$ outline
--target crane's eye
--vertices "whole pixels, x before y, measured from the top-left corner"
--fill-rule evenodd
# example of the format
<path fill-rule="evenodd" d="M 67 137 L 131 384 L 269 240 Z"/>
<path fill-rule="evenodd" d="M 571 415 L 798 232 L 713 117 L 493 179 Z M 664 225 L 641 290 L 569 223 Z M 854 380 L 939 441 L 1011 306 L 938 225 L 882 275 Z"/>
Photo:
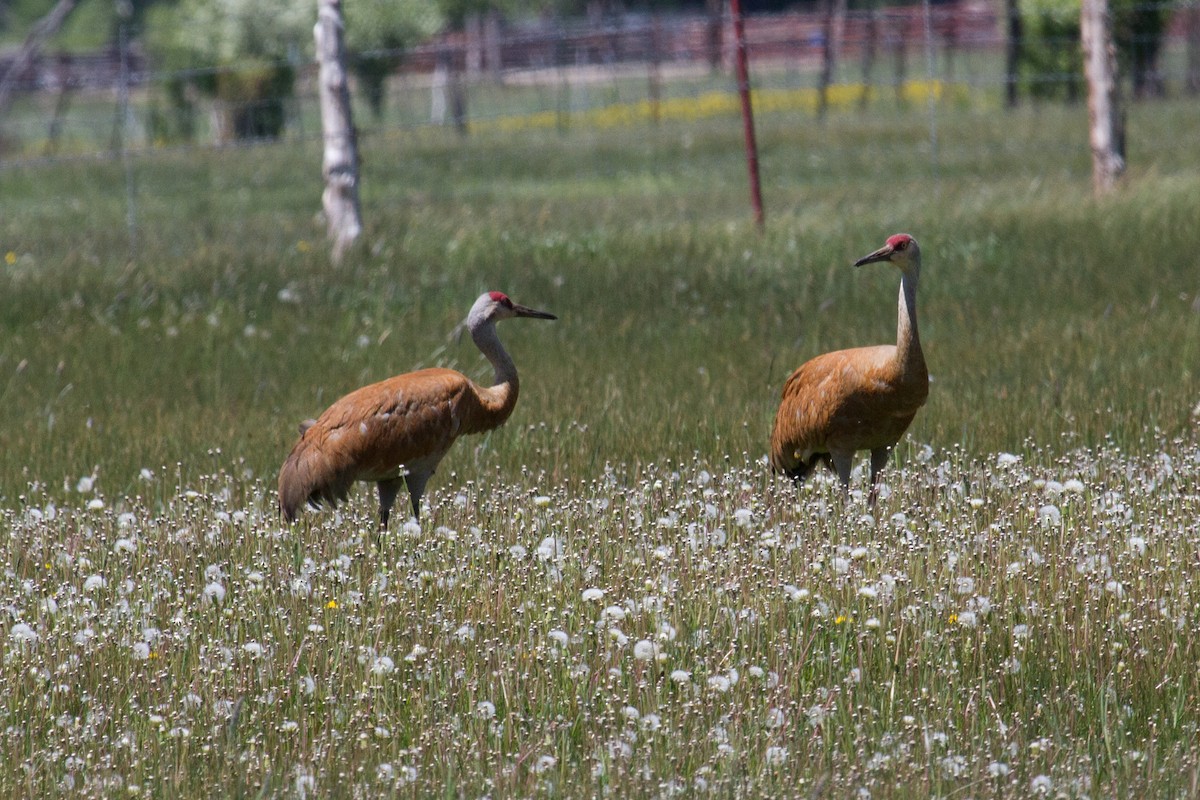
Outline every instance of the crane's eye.
<path fill-rule="evenodd" d="M 907 245 L 907 240 L 901 240 L 895 245 L 894 250 L 904 250 Z"/>

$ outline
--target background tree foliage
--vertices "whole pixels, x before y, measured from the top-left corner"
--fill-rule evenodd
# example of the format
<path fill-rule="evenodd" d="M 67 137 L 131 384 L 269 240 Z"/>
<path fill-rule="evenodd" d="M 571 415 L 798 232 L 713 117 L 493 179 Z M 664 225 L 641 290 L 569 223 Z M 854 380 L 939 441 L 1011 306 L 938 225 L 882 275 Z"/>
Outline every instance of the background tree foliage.
<path fill-rule="evenodd" d="M 398 52 L 433 35 L 444 27 L 446 18 L 439 4 L 423 0 L 344 0 L 343 6 L 346 28 L 347 46 L 354 58 L 352 66 L 362 93 L 373 113 L 378 117 L 382 115 L 385 97 L 386 79 L 398 67 L 401 57 Z"/>
<path fill-rule="evenodd" d="M 1034 97 L 1062 96 L 1073 101 L 1081 98 L 1082 60 L 1080 46 L 1080 0 L 1019 0 L 1027 36 L 1022 51 L 1028 89 Z M 1131 79 L 1134 93 L 1139 96 L 1162 94 L 1162 81 L 1158 65 L 1170 9 L 1167 4 L 1142 0 L 1110 0 L 1120 72 Z"/>

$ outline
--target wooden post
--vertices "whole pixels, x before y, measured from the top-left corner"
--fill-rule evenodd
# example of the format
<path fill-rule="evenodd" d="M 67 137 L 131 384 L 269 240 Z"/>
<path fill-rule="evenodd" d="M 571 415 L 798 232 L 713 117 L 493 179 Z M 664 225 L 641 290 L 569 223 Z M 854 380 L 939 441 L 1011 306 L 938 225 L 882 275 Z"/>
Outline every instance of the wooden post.
<path fill-rule="evenodd" d="M 1017 0 L 1005 0 L 1005 5 L 1007 22 L 1006 30 L 1005 80 L 1006 96 L 1006 106 L 1013 109 L 1018 105 L 1019 95 L 1018 73 L 1020 64 L 1023 32 L 1022 21 Z"/>
<path fill-rule="evenodd" d="M 824 118 L 828 109 L 828 90 L 834 79 L 834 72 L 840 52 L 841 41 L 847 4 L 846 0 L 823 0 L 822 37 L 822 67 L 819 74 L 818 95 L 818 118 Z"/>
<path fill-rule="evenodd" d="M 758 157 L 751 101 L 744 23 L 740 6 L 740 0 L 730 0 L 730 8 L 733 25 L 736 48 L 736 72 L 743 119 L 744 134 L 750 183 L 752 206 L 756 224 L 761 228 L 764 223 L 764 218 L 758 162 Z"/>
<path fill-rule="evenodd" d="M 332 259 L 335 264 L 339 263 L 346 252 L 362 233 L 362 227 L 358 188 L 359 180 L 356 132 L 352 122 L 349 90 L 345 65 L 344 26 L 340 0 L 318 0 L 318 19 L 314 31 L 319 70 L 318 81 L 324 148 L 322 173 L 325 181 L 325 190 L 322 197 L 328 236 L 333 240 Z"/>
<path fill-rule="evenodd" d="M 661 115 L 661 91 L 662 87 L 661 66 L 661 43 L 662 35 L 659 15 L 656 13 L 652 15 L 649 37 L 648 102 L 649 100 L 652 121 L 657 125 L 660 121 Z"/>
<path fill-rule="evenodd" d="M 1118 177 L 1124 170 L 1122 126 L 1116 75 L 1116 63 L 1108 0 L 1082 0 L 1081 15 L 1081 37 L 1088 91 L 1090 138 L 1093 161 L 1093 187 L 1095 195 L 1100 196 L 1112 190 Z"/>

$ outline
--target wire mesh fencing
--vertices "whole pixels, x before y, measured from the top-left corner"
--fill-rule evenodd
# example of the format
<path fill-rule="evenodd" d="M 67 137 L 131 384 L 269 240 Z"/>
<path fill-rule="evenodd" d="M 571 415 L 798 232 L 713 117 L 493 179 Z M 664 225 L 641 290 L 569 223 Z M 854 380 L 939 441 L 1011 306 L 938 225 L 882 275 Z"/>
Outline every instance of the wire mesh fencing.
<path fill-rule="evenodd" d="M 628 14 L 589 20 L 539 20 L 502 24 L 497 20 L 443 36 L 415 48 L 359 53 L 358 61 L 386 67 L 383 81 L 368 81 L 353 63 L 355 125 L 361 138 L 427 135 L 465 141 L 478 136 L 519 136 L 543 130 L 615 147 L 653 127 L 698 125 L 738 117 L 731 28 L 727 14 Z M 938 119 L 964 114 L 995 118 L 1007 108 L 1055 104 L 1083 106 L 1078 36 L 1048 23 L 1008 18 L 1005 6 L 962 0 L 955 2 L 839 12 L 835 2 L 825 11 L 746 16 L 746 31 L 756 116 L 787 115 L 801 125 L 831 114 L 857 114 L 873 120 L 893 120 L 927 127 L 926 158 L 951 164 L 994 157 L 996 147 L 1022 147 L 1021 142 L 995 142 L 986 137 L 938 138 Z M 167 149 L 203 149 L 318 140 L 321 134 L 315 63 L 299 55 L 271 63 L 233 64 L 181 71 L 161 70 L 130 34 L 110 51 L 83 56 L 44 55 L 19 77 L 16 98 L 0 125 L 0 168 L 71 158 L 132 159 Z M 1194 102 L 1200 95 L 1200 4 L 1172 2 L 1138 6 L 1154 23 L 1120 30 L 1125 93 L 1129 102 Z M 1064 153 L 1080 153 L 1080 141 L 1061 143 Z"/>

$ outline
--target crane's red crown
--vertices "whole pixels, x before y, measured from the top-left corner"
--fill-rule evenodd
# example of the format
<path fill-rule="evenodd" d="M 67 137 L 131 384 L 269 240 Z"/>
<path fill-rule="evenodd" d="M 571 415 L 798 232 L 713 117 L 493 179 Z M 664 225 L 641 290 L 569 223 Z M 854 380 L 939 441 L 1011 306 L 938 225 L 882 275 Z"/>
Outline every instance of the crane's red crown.
<path fill-rule="evenodd" d="M 511 306 L 512 302 L 509 297 L 502 292 L 496 291 L 492 291 L 488 294 L 492 300 L 507 306 Z"/>
<path fill-rule="evenodd" d="M 896 250 L 902 250 L 908 246 L 913 240 L 911 236 L 907 234 L 902 233 L 898 234 L 895 234 L 887 239 L 887 245 Z"/>

